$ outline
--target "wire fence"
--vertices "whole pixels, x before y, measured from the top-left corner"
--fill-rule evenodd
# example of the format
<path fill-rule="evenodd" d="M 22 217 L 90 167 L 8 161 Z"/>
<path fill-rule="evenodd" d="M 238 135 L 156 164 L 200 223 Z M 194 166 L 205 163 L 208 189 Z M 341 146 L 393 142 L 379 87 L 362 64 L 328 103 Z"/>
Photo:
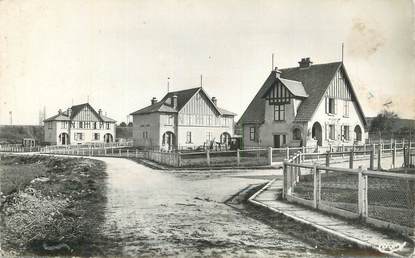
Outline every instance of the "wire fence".
<path fill-rule="evenodd" d="M 302 161 L 300 153 L 300 158 L 296 157 L 284 162 L 284 177 L 283 196 L 287 201 L 309 206 L 326 212 L 353 219 L 360 219 L 365 222 L 374 226 L 384 228 L 391 229 L 404 234 L 413 234 L 415 229 L 415 174 L 411 174 L 394 172 L 395 173 L 365 170 L 360 167 L 356 169 L 323 166 L 315 164 L 299 164 L 298 161 Z"/>

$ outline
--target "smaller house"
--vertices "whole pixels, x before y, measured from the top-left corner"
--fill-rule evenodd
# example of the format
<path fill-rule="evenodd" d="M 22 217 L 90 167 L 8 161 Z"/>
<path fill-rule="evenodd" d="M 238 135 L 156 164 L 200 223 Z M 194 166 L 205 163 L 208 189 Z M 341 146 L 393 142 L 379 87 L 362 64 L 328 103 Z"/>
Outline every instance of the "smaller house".
<path fill-rule="evenodd" d="M 219 107 L 216 97 L 209 97 L 202 87 L 198 87 L 179 91 L 169 92 L 159 101 L 154 97 L 151 101 L 151 105 L 131 113 L 133 117 L 133 133 L 134 145 L 146 148 L 166 150 L 185 149 L 194 149 L 202 146 L 207 147 L 218 146 L 221 148 L 228 148 L 232 137 L 234 133 L 234 117 L 236 114 Z"/>
<path fill-rule="evenodd" d="M 88 143 L 106 143 L 113 142 L 116 136 L 115 127 L 116 121 L 104 115 L 101 109 L 97 111 L 88 103 L 75 105 L 64 111 L 60 109 L 56 115 L 44 120 L 44 132 L 45 142 L 55 145 L 83 144 Z"/>

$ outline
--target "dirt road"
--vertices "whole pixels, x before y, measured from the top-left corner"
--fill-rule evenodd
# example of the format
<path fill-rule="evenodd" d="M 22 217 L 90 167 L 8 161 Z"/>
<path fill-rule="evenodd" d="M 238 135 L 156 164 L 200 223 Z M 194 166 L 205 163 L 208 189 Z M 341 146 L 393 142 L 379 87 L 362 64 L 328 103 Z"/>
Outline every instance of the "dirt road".
<path fill-rule="evenodd" d="M 245 215 L 224 203 L 231 196 L 251 184 L 260 184 L 266 182 L 275 171 L 259 170 L 255 172 L 246 172 L 227 174 L 208 173 L 204 172 L 199 174 L 189 172 L 177 174 L 153 170 L 129 160 L 113 158 L 97 158 L 107 163 L 108 183 L 108 201 L 106 209 L 106 222 L 102 232 L 112 243 L 119 243 L 110 250 L 104 247 L 106 255 L 141 256 L 192 256 L 196 255 L 211 256 L 294 256 L 319 255 L 316 249 L 290 235 L 268 226 L 255 219 Z"/>

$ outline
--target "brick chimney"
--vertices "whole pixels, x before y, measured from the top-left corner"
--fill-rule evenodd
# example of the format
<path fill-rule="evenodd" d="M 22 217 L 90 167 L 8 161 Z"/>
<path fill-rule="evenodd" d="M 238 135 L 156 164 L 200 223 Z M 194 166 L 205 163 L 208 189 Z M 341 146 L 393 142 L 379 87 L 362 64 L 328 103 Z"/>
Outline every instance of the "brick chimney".
<path fill-rule="evenodd" d="M 277 68 L 279 67 L 275 67 L 274 70 L 276 74 L 276 77 L 279 78 L 280 78 L 282 72 Z"/>
<path fill-rule="evenodd" d="M 173 95 L 172 98 L 172 105 L 174 109 L 176 109 L 178 104 L 177 101 L 177 97 L 178 99 L 177 95 Z"/>
<path fill-rule="evenodd" d="M 62 110 L 60 108 L 58 111 L 58 114 L 62 114 Z"/>
<path fill-rule="evenodd" d="M 211 99 L 214 104 L 217 105 L 217 98 L 216 97 L 212 97 Z"/>
<path fill-rule="evenodd" d="M 155 97 L 154 96 L 151 100 L 151 105 L 155 105 L 153 104 L 157 103 L 157 98 Z"/>
<path fill-rule="evenodd" d="M 309 57 L 305 58 L 302 58 L 299 63 L 299 67 L 302 68 L 306 68 L 310 67 L 313 62 L 311 61 Z"/>
<path fill-rule="evenodd" d="M 99 116 L 102 116 L 102 109 L 99 109 L 98 112 Z"/>
<path fill-rule="evenodd" d="M 69 108 L 68 107 L 67 112 L 68 117 L 71 117 L 72 111 L 72 110 L 73 109 Z"/>

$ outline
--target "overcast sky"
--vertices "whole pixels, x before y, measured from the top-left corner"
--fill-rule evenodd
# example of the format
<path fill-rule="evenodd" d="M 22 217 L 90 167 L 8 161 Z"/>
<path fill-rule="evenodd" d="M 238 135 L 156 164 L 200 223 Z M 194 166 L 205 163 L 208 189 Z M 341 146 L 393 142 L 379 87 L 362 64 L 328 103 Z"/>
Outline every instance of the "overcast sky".
<path fill-rule="evenodd" d="M 309 57 L 316 63 L 339 61 L 341 57 L 341 42 L 345 44 L 345 64 L 366 115 L 372 116 L 382 109 L 382 104 L 391 101 L 390 108 L 404 118 L 415 118 L 415 79 L 413 27 L 413 5 L 411 1 L 347 1 L 318 0 L 312 1 L 210 1 L 146 1 L 110 0 L 104 1 L 68 0 L 29 0 L 13 1 L 2 0 L 0 4 L 0 124 L 9 124 L 9 111 L 13 112 L 13 124 L 38 124 L 38 111 L 45 105 L 48 117 L 56 114 L 59 108 L 65 109 L 73 103 L 78 104 L 86 102 L 89 95 L 90 103 L 97 109 L 102 108 L 109 116 L 119 121 L 125 121 L 128 114 L 149 104 L 152 97 L 162 98 L 166 92 L 167 77 L 171 77 L 170 84 L 172 91 L 200 86 L 200 74 L 203 74 L 203 85 L 209 95 L 217 97 L 219 106 L 241 115 L 271 71 L 271 54 L 275 52 L 275 64 L 280 68 L 296 66 L 300 58 Z"/>

